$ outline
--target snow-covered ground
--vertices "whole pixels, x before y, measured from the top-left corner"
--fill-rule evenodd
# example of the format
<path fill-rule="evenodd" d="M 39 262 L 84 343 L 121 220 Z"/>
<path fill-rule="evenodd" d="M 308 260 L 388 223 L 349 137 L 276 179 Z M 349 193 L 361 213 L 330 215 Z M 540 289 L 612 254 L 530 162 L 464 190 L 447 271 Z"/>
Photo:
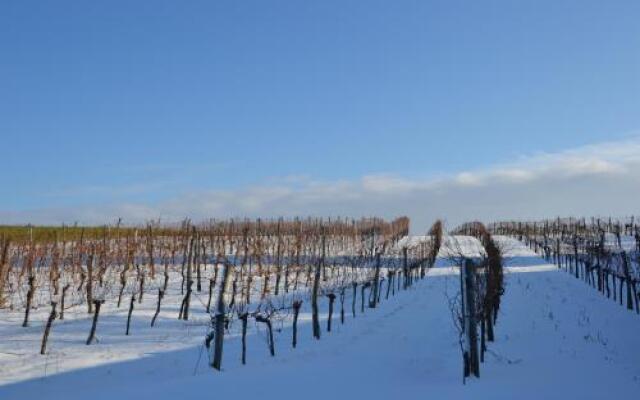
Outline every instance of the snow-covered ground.
<path fill-rule="evenodd" d="M 462 385 L 462 363 L 457 336 L 446 300 L 460 288 L 456 269 L 445 265 L 459 249 L 471 255 L 478 255 L 479 244 L 472 238 L 447 239 L 448 246 L 441 250 L 442 266 L 431 270 L 425 280 L 381 303 L 379 307 L 351 319 L 349 311 L 344 326 L 334 317 L 334 329 L 330 334 L 323 330 L 320 342 L 312 339 L 309 313 L 301 314 L 298 349 L 291 349 L 291 332 L 287 324 L 279 325 L 276 334 L 276 357 L 270 358 L 263 327 L 253 327 L 249 335 L 247 366 L 240 365 L 240 339 L 234 334 L 226 341 L 222 372 L 214 372 L 207 364 L 207 354 L 201 343 L 207 330 L 207 317 L 200 301 L 194 301 L 193 321 L 176 321 L 177 309 L 164 311 L 156 328 L 148 327 L 154 300 L 152 295 L 135 312 L 131 336 L 124 336 L 125 307 L 119 314 L 107 313 L 99 325 L 100 344 L 84 346 L 90 323 L 84 311 L 78 311 L 65 322 L 54 326 L 48 356 L 38 355 L 42 326 L 37 316 L 30 328 L 19 328 L 19 313 L 0 323 L 0 399 L 126 399 L 130 398 L 173 399 L 233 396 L 243 398 L 249 397 L 322 399 L 333 398 L 474 398 L 509 399 L 634 397 L 640 390 L 640 317 L 604 297 L 580 281 L 548 264 L 513 239 L 498 237 L 498 241 L 507 252 L 506 290 L 496 328 L 496 343 L 491 343 L 479 378 Z"/>

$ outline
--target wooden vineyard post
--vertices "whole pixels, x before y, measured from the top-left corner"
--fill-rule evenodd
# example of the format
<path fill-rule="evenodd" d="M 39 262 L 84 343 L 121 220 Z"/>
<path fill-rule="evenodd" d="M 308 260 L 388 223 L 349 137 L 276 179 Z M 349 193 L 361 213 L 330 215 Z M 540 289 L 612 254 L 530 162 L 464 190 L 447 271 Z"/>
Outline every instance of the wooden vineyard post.
<path fill-rule="evenodd" d="M 476 306 L 476 285 L 476 276 L 475 266 L 470 259 L 464 259 L 464 265 L 461 269 L 461 281 L 463 293 L 463 310 L 464 316 L 463 333 L 465 342 L 464 345 L 464 374 L 465 378 L 472 374 L 479 378 L 478 334 L 477 333 Z"/>
<path fill-rule="evenodd" d="M 320 324 L 319 320 L 318 299 L 319 288 L 321 275 L 321 271 L 324 266 L 325 258 L 325 236 L 324 227 L 321 227 L 322 253 L 320 261 L 316 265 L 314 276 L 314 280 L 313 285 L 311 302 L 312 308 L 312 319 L 313 337 L 318 340 L 320 339 Z"/>
<path fill-rule="evenodd" d="M 221 369 L 222 355 L 224 339 L 224 325 L 226 313 L 225 294 L 227 292 L 232 273 L 232 266 L 226 262 L 221 287 L 218 296 L 215 320 L 214 355 L 212 365 L 213 368 L 219 371 Z"/>

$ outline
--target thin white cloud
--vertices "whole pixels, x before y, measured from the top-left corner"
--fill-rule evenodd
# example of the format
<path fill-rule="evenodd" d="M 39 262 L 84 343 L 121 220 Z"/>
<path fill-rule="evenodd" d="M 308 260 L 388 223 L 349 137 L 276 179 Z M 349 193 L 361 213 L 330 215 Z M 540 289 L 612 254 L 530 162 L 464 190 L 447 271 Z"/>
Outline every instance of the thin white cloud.
<path fill-rule="evenodd" d="M 523 183 L 549 176 L 557 177 L 561 176 L 569 178 L 583 175 L 612 174 L 620 174 L 627 171 L 628 165 L 640 162 L 640 137 L 621 141 L 617 141 L 584 146 L 555 153 L 540 153 L 535 155 L 522 157 L 517 161 L 509 164 L 495 165 L 488 168 L 474 171 L 463 171 L 455 176 L 454 181 L 460 185 L 469 186 L 479 186 L 489 183 L 493 183 L 497 180 L 502 182 Z"/>
<path fill-rule="evenodd" d="M 53 223 L 78 221 L 86 223 L 106 223 L 121 217 L 128 222 L 139 222 L 159 218 L 174 221 L 187 217 L 198 219 L 233 217 L 267 217 L 307 215 L 324 216 L 363 216 L 378 215 L 389 218 L 400 215 L 411 216 L 414 232 L 422 232 L 435 218 L 444 218 L 452 225 L 471 219 L 493 220 L 507 218 L 540 218 L 561 215 L 621 215 L 638 214 L 637 201 L 640 197 L 640 138 L 579 147 L 555 153 L 543 153 L 522 157 L 513 162 L 436 178 L 418 179 L 386 174 L 368 175 L 356 180 L 318 181 L 304 175 L 292 176 L 269 180 L 265 184 L 236 190 L 212 190 L 179 194 L 171 200 L 155 204 L 116 204 L 104 206 L 52 209 L 27 212 L 0 212 L 0 219 L 6 223 Z"/>
<path fill-rule="evenodd" d="M 394 193 L 411 191 L 417 189 L 428 186 L 429 182 L 411 180 L 396 176 L 390 175 L 370 175 L 362 177 L 361 182 L 362 190 L 380 193 Z"/>

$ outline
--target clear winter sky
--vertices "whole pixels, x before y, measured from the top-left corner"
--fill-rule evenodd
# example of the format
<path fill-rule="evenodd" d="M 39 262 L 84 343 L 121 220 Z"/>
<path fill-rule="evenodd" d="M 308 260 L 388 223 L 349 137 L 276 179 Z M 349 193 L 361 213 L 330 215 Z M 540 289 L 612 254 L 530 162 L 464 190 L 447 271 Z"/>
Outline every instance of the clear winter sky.
<path fill-rule="evenodd" d="M 636 0 L 602 1 L 368 1 L 239 1 L 52 1 L 2 0 L 0 10 L 0 223 L 111 222 L 121 216 L 130 223 L 160 217 L 166 220 L 234 216 L 409 214 L 418 232 L 438 216 L 452 224 L 468 218 L 533 218 L 569 214 L 640 214 L 640 2 Z"/>

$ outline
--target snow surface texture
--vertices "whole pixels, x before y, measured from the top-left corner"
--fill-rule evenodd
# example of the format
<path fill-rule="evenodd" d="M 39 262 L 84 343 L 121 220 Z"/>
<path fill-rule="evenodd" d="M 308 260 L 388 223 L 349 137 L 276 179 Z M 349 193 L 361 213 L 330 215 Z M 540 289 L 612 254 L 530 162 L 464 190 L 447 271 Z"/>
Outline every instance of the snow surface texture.
<path fill-rule="evenodd" d="M 353 319 L 348 311 L 346 323 L 342 326 L 334 315 L 334 331 L 327 334 L 323 318 L 321 341 L 312 340 L 309 312 L 301 313 L 298 349 L 290 348 L 291 333 L 288 324 L 277 325 L 275 359 L 269 356 L 263 326 L 252 327 L 248 341 L 247 366 L 240 364 L 240 341 L 236 334 L 226 340 L 222 372 L 214 372 L 207 364 L 207 354 L 202 345 L 207 319 L 203 308 L 194 309 L 192 322 L 175 320 L 176 309 L 168 312 L 154 329 L 148 328 L 154 297 L 135 311 L 131 336 L 124 336 L 125 310 L 104 314 L 99 323 L 100 344 L 84 346 L 89 325 L 85 310 L 69 315 L 69 320 L 54 326 L 47 356 L 38 355 L 42 326 L 47 310 L 34 312 L 32 327 L 19 328 L 20 314 L 0 322 L 0 399 L 125 399 L 134 398 L 165 399 L 238 397 L 327 399 L 334 398 L 390 398 L 559 399 L 576 398 L 589 399 L 633 397 L 640 393 L 640 347 L 637 342 L 640 331 L 640 316 L 605 298 L 582 282 L 544 262 L 520 243 L 510 238 L 496 237 L 507 254 L 506 290 L 496 328 L 496 343 L 490 343 L 485 363 L 481 365 L 481 378 L 462 383 L 462 363 L 457 334 L 446 301 L 460 289 L 457 269 L 449 266 L 460 249 L 471 256 L 481 254 L 475 238 L 447 238 L 437 267 L 409 290 L 401 292 Z M 322 307 L 326 312 L 326 299 L 322 299 Z"/>

